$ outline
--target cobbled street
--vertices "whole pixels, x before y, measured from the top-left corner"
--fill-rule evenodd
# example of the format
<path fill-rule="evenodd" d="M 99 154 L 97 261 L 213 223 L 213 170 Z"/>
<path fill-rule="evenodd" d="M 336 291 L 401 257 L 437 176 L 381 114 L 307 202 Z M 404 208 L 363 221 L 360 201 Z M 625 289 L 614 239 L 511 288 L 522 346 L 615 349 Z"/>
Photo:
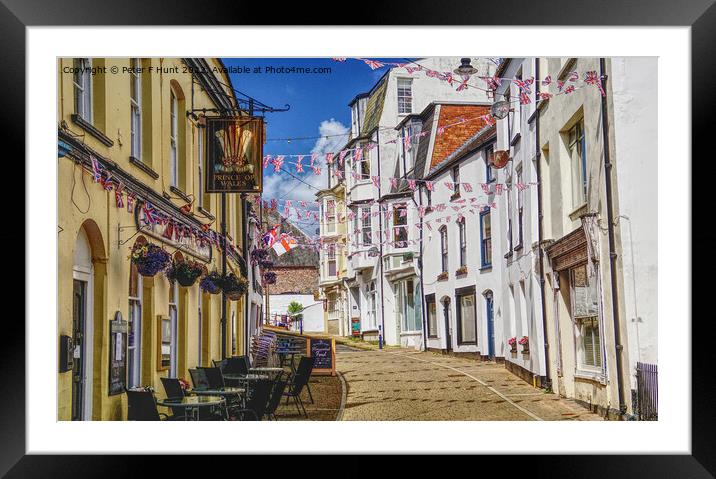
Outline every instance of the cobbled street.
<path fill-rule="evenodd" d="M 347 385 L 347 395 L 342 420 L 527 420 L 600 420 L 603 419 L 575 402 L 535 388 L 508 372 L 503 365 L 492 362 L 472 360 L 404 349 L 374 350 L 361 350 L 339 345 L 336 356 L 337 366 Z"/>

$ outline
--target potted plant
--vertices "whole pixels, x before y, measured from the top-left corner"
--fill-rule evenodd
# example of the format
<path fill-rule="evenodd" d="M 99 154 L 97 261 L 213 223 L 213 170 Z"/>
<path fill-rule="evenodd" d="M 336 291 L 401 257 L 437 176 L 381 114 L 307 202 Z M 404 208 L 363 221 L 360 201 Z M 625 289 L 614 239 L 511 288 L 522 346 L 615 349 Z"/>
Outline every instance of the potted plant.
<path fill-rule="evenodd" d="M 229 273 L 223 277 L 221 287 L 230 300 L 238 300 L 248 289 L 248 281 L 244 278 L 240 278 L 233 273 Z"/>
<path fill-rule="evenodd" d="M 467 266 L 465 265 L 463 265 L 455 272 L 456 276 L 463 276 L 467 274 Z"/>
<path fill-rule="evenodd" d="M 511 337 L 507 342 L 509 346 L 510 344 L 511 350 L 511 352 L 517 353 L 517 342 L 516 337 Z"/>
<path fill-rule="evenodd" d="M 523 349 L 522 353 L 528 353 L 529 351 L 529 341 L 528 336 L 524 336 L 519 340 L 519 344 L 522 345 Z"/>
<path fill-rule="evenodd" d="M 188 287 L 192 286 L 201 275 L 203 271 L 203 268 L 201 264 L 195 261 L 174 261 L 167 270 L 166 273 L 167 278 L 172 282 L 177 281 L 181 286 Z"/>
<path fill-rule="evenodd" d="M 170 254 L 158 245 L 148 243 L 143 245 L 134 247 L 130 256 L 131 261 L 136 265 L 138 271 L 142 276 L 151 277 L 155 275 L 159 272 L 166 269 L 170 265 L 171 259 Z"/>
<path fill-rule="evenodd" d="M 442 272 L 438 275 L 437 280 L 438 281 L 442 281 L 447 280 L 449 276 L 448 272 Z"/>
<path fill-rule="evenodd" d="M 201 280 L 199 285 L 202 290 L 207 292 L 211 294 L 217 294 L 221 292 L 222 278 L 221 274 L 213 270 L 212 272 L 204 276 Z"/>

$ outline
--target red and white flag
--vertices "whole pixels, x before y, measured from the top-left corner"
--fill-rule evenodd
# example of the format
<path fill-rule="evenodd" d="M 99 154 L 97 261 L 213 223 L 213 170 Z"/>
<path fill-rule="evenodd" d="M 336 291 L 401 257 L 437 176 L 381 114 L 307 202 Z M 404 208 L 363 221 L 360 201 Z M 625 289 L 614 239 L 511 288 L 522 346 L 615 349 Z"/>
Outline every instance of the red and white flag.
<path fill-rule="evenodd" d="M 280 256 L 297 246 L 297 243 L 295 239 L 286 234 L 282 234 L 274 243 L 272 247 L 278 256 Z"/>

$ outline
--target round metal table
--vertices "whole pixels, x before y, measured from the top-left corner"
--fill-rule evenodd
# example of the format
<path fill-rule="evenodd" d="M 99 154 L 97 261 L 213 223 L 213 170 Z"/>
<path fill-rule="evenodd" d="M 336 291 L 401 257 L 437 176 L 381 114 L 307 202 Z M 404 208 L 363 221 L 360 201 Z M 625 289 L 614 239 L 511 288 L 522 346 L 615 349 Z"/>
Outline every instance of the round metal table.
<path fill-rule="evenodd" d="M 284 369 L 280 367 L 254 367 L 249 369 L 250 373 L 255 373 L 261 375 L 263 374 L 271 376 L 273 380 L 280 374 L 284 373 Z"/>
<path fill-rule="evenodd" d="M 225 406 L 226 401 L 223 397 L 214 395 L 209 395 L 207 396 L 187 396 L 180 398 L 169 398 L 157 400 L 157 404 L 163 406 L 173 408 L 181 408 L 185 409 L 184 419 L 189 421 L 189 415 L 187 410 L 191 410 L 193 419 L 197 421 L 199 408 L 207 408 L 221 406 Z"/>

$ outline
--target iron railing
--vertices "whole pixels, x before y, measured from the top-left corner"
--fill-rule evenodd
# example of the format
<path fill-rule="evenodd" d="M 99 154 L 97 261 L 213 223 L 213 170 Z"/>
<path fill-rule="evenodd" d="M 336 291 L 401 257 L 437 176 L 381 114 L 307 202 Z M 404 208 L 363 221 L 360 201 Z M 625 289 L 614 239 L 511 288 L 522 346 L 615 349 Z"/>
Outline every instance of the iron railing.
<path fill-rule="evenodd" d="M 637 362 L 636 373 L 637 371 L 637 400 L 636 409 L 639 420 L 658 420 L 658 369 L 656 364 L 650 364 Z"/>

